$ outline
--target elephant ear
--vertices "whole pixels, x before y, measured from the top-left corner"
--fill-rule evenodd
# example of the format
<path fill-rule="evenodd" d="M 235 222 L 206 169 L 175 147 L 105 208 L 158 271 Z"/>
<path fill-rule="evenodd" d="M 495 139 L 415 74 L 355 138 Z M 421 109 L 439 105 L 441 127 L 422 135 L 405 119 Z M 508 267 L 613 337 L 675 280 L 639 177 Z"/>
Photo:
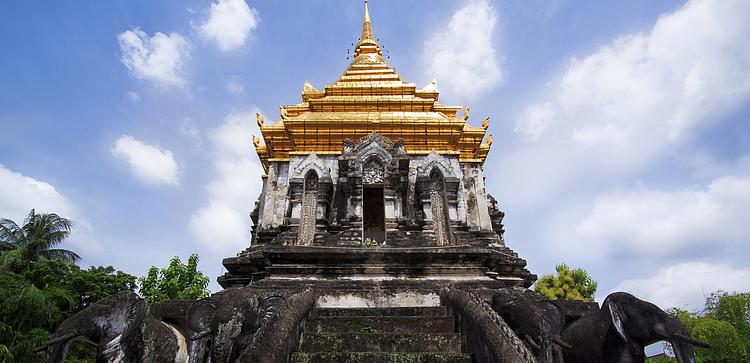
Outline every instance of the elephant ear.
<path fill-rule="evenodd" d="M 217 307 L 216 301 L 210 297 L 206 297 L 198 300 L 189 307 L 187 315 L 188 325 L 194 332 L 202 332 L 210 328 L 214 318 Z"/>
<path fill-rule="evenodd" d="M 628 341 L 624 326 L 623 321 L 625 317 L 623 313 L 621 308 L 616 304 L 608 300 L 607 306 L 610 313 L 610 317 L 613 325 L 618 334 L 624 342 Z"/>
<path fill-rule="evenodd" d="M 278 312 L 286 302 L 285 298 L 281 296 L 270 296 L 270 297 L 263 299 L 261 306 L 261 321 L 263 325 L 268 324 Z"/>

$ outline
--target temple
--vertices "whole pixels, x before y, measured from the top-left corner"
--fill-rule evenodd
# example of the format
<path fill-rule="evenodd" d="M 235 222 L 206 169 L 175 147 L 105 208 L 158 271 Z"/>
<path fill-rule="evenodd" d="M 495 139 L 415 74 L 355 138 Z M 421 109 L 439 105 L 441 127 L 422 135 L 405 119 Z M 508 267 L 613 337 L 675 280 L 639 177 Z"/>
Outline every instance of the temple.
<path fill-rule="evenodd" d="M 420 89 L 402 80 L 384 59 L 365 3 L 364 22 L 352 63 L 335 83 L 320 90 L 305 82 L 301 103 L 282 107 L 279 121 L 266 123 L 263 115 L 256 116 L 262 135 L 251 139 L 265 170 L 261 194 L 250 216 L 253 223 L 250 247 L 222 261 L 228 272 L 218 278 L 223 290 L 197 300 L 175 300 L 151 305 L 130 290 L 97 302 L 67 319 L 44 346 L 49 362 L 62 363 L 73 340 L 84 340 L 97 344 L 97 362 L 268 362 L 272 363 L 347 362 L 481 363 L 644 362 L 644 346 L 660 341 L 669 341 L 679 362 L 694 362 L 694 347 L 709 346 L 690 337 L 680 321 L 653 305 L 624 292 L 611 293 L 602 303 L 545 299 L 528 289 L 537 277 L 525 269 L 526 262 L 505 245 L 502 213 L 495 199 L 486 192 L 482 167 L 491 145 L 491 137 L 485 135 L 490 120 L 485 118 L 479 127 L 468 125 L 470 109 L 440 104 L 436 81 Z"/>
<path fill-rule="evenodd" d="M 492 136 L 486 136 L 490 118 L 485 118 L 478 127 L 469 124 L 469 108 L 440 104 L 436 80 L 422 89 L 404 81 L 387 63 L 374 33 L 366 3 L 361 35 L 353 53 L 353 61 L 336 82 L 319 89 L 305 81 L 300 103 L 280 107 L 280 120 L 268 123 L 263 115 L 256 115 L 262 138 L 253 135 L 252 142 L 264 168 L 262 192 L 252 213 L 252 241 L 249 248 L 223 261 L 228 272 L 218 280 L 223 287 L 242 286 L 263 279 L 287 279 L 317 277 L 323 279 L 370 279 L 375 280 L 435 278 L 450 280 L 492 280 L 506 286 L 530 286 L 536 278 L 524 268 L 526 263 L 504 244 L 502 214 L 494 198 L 486 192 L 482 167 L 492 143 Z"/>

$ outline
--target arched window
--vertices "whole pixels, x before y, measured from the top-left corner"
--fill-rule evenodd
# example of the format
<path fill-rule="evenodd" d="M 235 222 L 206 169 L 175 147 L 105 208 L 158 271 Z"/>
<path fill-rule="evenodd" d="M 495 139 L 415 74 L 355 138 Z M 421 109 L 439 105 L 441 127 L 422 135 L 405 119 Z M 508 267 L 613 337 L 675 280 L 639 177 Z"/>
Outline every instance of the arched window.
<path fill-rule="evenodd" d="M 310 170 L 306 174 L 303 187 L 302 206 L 301 210 L 298 243 L 302 245 L 312 245 L 315 235 L 316 228 L 317 210 L 318 174 L 314 170 Z"/>
<path fill-rule="evenodd" d="M 446 245 L 451 244 L 452 238 L 450 227 L 450 221 L 448 213 L 447 203 L 445 197 L 445 183 L 442 173 L 436 168 L 431 171 L 430 176 L 429 192 L 433 224 L 435 235 L 438 245 Z"/>

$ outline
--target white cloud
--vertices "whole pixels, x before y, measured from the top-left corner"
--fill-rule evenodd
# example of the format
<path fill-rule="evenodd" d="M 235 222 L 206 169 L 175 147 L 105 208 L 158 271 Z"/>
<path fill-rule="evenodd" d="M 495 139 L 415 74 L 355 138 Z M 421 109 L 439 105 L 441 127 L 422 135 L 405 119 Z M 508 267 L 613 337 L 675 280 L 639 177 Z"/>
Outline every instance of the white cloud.
<path fill-rule="evenodd" d="M 134 176 L 139 180 L 147 184 L 158 185 L 175 185 L 179 184 L 178 171 L 178 166 L 171 151 L 155 146 L 147 144 L 128 135 L 122 135 L 116 142 L 111 151 L 113 155 L 121 158 L 127 162 Z"/>
<path fill-rule="evenodd" d="M 497 20 L 497 16 L 494 10 L 486 0 L 474 0 L 454 14 L 447 26 L 443 27 L 431 36 L 424 44 L 424 58 L 427 64 L 426 72 L 428 77 L 437 79 L 446 85 L 452 94 L 461 98 L 471 98 L 492 89 L 502 81 L 503 75 L 498 62 L 492 39 Z"/>
<path fill-rule="evenodd" d="M 149 81 L 162 88 L 175 87 L 185 87 L 188 82 L 180 75 L 185 57 L 189 57 L 190 49 L 188 41 L 178 33 L 172 33 L 168 35 L 158 32 L 151 37 L 140 29 L 136 28 L 119 34 L 118 38 L 122 56 L 121 60 L 132 75 L 139 79 Z"/>
<path fill-rule="evenodd" d="M 0 190 L 6 191 L 0 194 L 0 218 L 8 218 L 13 220 L 19 224 L 31 209 L 35 209 L 38 213 L 55 213 L 69 219 L 73 213 L 73 208 L 70 202 L 49 183 L 32 178 L 10 170 L 0 164 Z"/>
<path fill-rule="evenodd" d="M 222 124 L 212 132 L 211 137 L 214 149 L 214 166 L 216 170 L 216 178 L 207 185 L 208 201 L 206 206 L 195 212 L 191 218 L 189 227 L 198 240 L 218 256 L 229 256 L 248 246 L 250 241 L 250 223 L 249 214 L 261 190 L 261 182 L 262 168 L 250 141 L 252 133 L 259 135 L 255 115 L 260 110 L 253 108 L 246 112 L 234 113 L 227 116 Z"/>
<path fill-rule="evenodd" d="M 737 291 L 750 291 L 750 268 L 746 267 L 740 268 L 735 268 L 727 264 L 714 264 L 703 262 L 686 262 L 659 269 L 654 275 L 641 279 L 630 279 L 622 281 L 611 291 L 622 291 L 629 292 L 642 299 L 652 302 L 664 309 L 674 307 L 684 308 L 693 311 L 700 309 L 703 305 L 707 295 L 717 290 L 722 290 L 730 292 Z"/>
<path fill-rule="evenodd" d="M 570 185 L 578 180 L 622 176 L 669 154 L 663 151 L 679 146 L 697 130 L 716 121 L 750 99 L 750 45 L 746 35 L 750 33 L 750 2 L 697 0 L 689 2 L 676 11 L 662 15 L 649 32 L 622 36 L 591 54 L 569 60 L 560 75 L 551 81 L 543 96 L 523 111 L 515 127 L 515 132 L 528 137 L 517 149 L 501 156 L 500 164 L 510 171 L 507 185 L 533 185 L 533 194 L 517 194 L 519 200 L 544 199 L 558 192 L 557 188 Z"/>
<path fill-rule="evenodd" d="M 238 94 L 243 94 L 244 92 L 244 87 L 242 79 L 237 76 L 233 76 L 227 81 L 226 85 L 226 89 L 229 93 Z"/>
<path fill-rule="evenodd" d="M 252 30 L 256 28 L 260 19 L 255 9 L 250 8 L 244 0 L 221 0 L 211 4 L 209 19 L 199 27 L 202 36 L 207 39 L 213 40 L 222 51 L 228 51 L 236 49 L 243 46 L 248 36 Z"/>
<path fill-rule="evenodd" d="M 581 242 L 589 247 L 589 251 L 599 250 L 602 254 L 623 253 L 653 257 L 694 253 L 708 245 L 716 253 L 720 254 L 728 247 L 741 245 L 750 240 L 750 192 L 750 177 L 722 177 L 714 180 L 704 189 L 688 188 L 675 191 L 664 191 L 641 187 L 625 192 L 612 192 L 597 197 L 591 212 L 575 227 Z"/>
<path fill-rule="evenodd" d="M 675 12 L 661 16 L 649 34 L 633 34 L 621 37 L 582 59 L 571 59 L 563 75 L 552 86 L 552 101 L 557 117 L 555 122 L 574 123 L 569 129 L 574 140 L 583 144 L 610 144 L 616 137 L 615 143 L 620 145 L 620 139 L 630 141 L 648 132 L 657 134 L 660 139 L 676 140 L 701 123 L 710 120 L 716 111 L 736 104 L 750 94 L 750 47 L 744 35 L 750 30 L 746 17 L 750 15 L 750 5 L 745 1 L 725 1 L 693 0 Z M 530 118 L 521 118 L 520 124 L 527 122 Z"/>
<path fill-rule="evenodd" d="M 64 243 L 62 247 L 70 249 L 84 257 L 99 255 L 104 252 L 104 248 L 92 235 L 93 228 L 86 218 L 81 215 L 72 202 L 52 185 L 46 182 L 29 177 L 13 171 L 0 164 L 0 190 L 6 191 L 0 194 L 0 218 L 8 218 L 20 225 L 32 208 L 38 213 L 55 213 L 73 222 L 73 229 L 70 237 Z"/>
<path fill-rule="evenodd" d="M 130 91 L 128 92 L 127 93 L 127 97 L 130 102 L 134 104 L 140 102 L 141 100 L 140 96 L 135 92 Z"/>

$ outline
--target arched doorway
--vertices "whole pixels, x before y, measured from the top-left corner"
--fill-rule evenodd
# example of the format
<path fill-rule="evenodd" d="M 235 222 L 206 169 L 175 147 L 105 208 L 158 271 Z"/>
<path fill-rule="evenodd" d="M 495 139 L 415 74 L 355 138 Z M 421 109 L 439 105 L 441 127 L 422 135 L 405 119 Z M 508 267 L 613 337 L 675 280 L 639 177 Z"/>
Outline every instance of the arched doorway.
<path fill-rule="evenodd" d="M 316 227 L 317 211 L 318 177 L 317 173 L 313 169 L 307 172 L 304 181 L 302 203 L 298 240 L 300 245 L 312 245 L 314 240 Z"/>
<path fill-rule="evenodd" d="M 438 245 L 446 245 L 451 244 L 452 238 L 452 234 L 450 228 L 450 220 L 448 212 L 447 203 L 445 197 L 445 182 L 442 173 L 436 168 L 431 171 L 430 176 L 429 193 L 433 224 L 436 240 Z"/>
<path fill-rule="evenodd" d="M 378 243 L 382 243 L 386 240 L 385 219 L 384 190 L 383 192 L 385 170 L 383 165 L 378 159 L 370 159 L 364 163 L 363 169 L 363 242 L 367 240 L 373 240 Z"/>

